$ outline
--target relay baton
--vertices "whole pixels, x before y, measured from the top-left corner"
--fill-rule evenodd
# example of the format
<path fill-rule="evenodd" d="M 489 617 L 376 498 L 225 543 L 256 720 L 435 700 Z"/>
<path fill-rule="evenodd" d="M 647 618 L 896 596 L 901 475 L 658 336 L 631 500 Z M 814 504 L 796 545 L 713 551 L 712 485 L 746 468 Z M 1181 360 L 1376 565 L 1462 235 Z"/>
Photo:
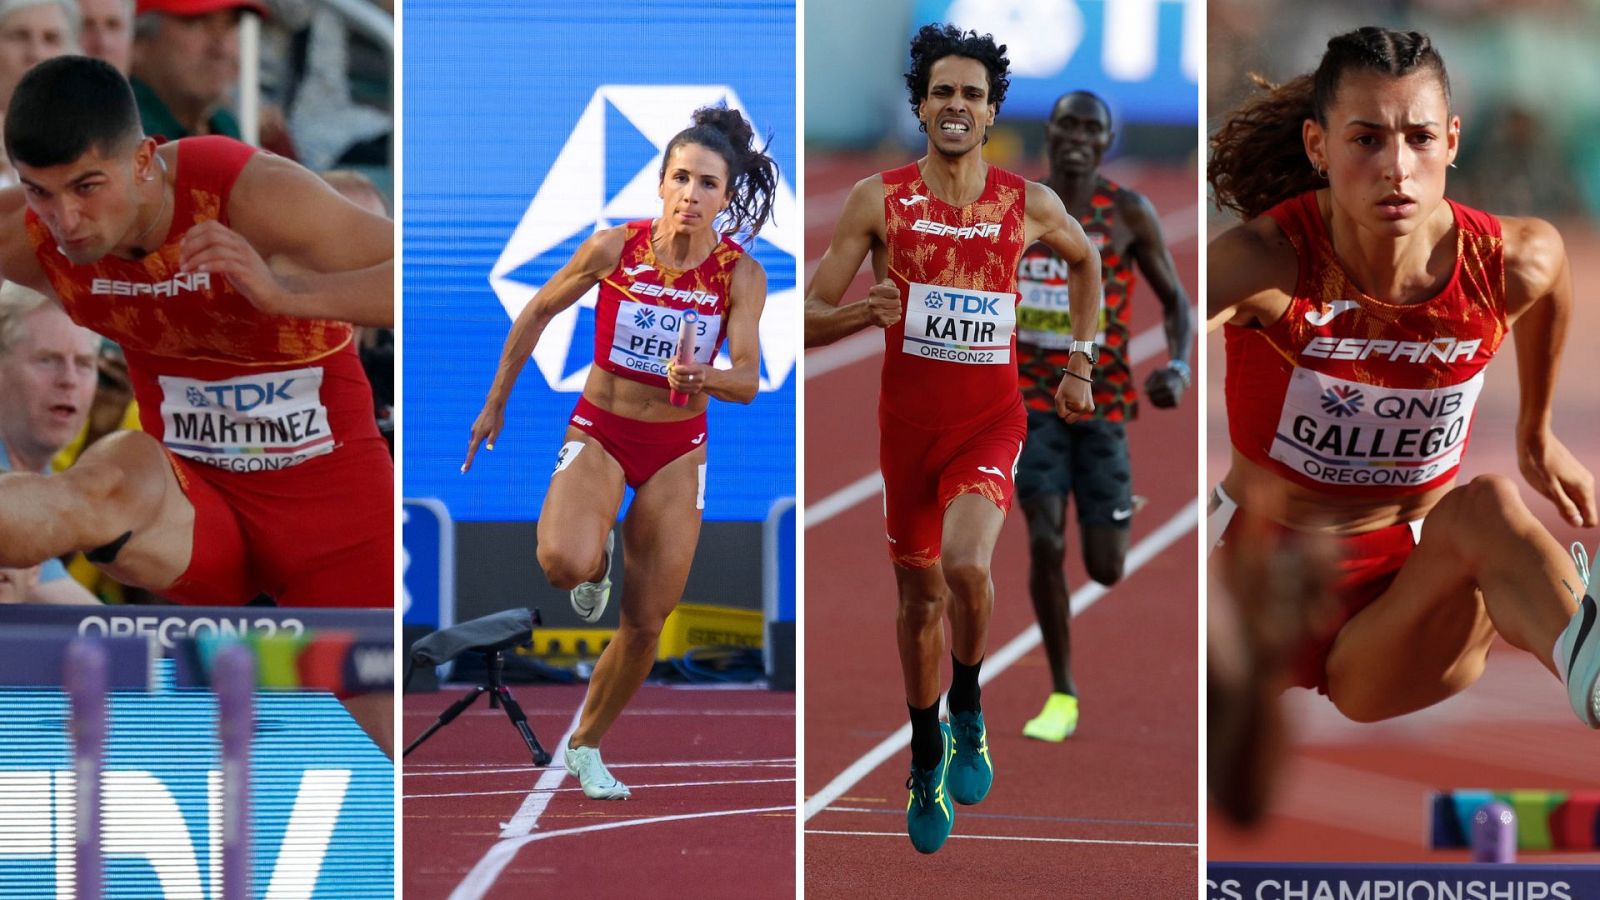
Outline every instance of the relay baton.
<path fill-rule="evenodd" d="M 698 314 L 694 309 L 684 310 L 675 357 L 675 362 L 681 364 L 693 362 L 695 327 L 698 320 Z M 674 390 L 669 390 L 669 400 L 672 405 L 678 407 L 686 406 L 689 398 L 687 394 Z"/>

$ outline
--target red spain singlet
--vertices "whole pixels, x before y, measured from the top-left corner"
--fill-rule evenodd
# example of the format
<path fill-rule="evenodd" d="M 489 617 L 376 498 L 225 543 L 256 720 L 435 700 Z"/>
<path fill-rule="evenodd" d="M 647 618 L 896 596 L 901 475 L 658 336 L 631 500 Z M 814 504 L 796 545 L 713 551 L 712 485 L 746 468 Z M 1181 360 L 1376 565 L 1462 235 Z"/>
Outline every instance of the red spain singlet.
<path fill-rule="evenodd" d="M 27 233 L 43 270 L 72 320 L 122 345 L 139 408 L 142 428 L 179 456 L 231 472 L 264 472 L 290 468 L 332 452 L 338 444 L 358 439 L 382 440 L 376 428 L 370 389 L 352 342 L 352 328 L 348 323 L 270 315 L 258 310 L 221 275 L 179 272 L 180 242 L 190 227 L 212 219 L 228 225 L 227 205 L 231 188 L 255 148 L 223 137 L 208 136 L 178 140 L 172 227 L 164 244 L 136 261 L 110 256 L 78 267 L 60 253 L 46 225 L 30 210 L 26 213 Z"/>
<path fill-rule="evenodd" d="M 626 239 L 617 267 L 601 281 L 597 300 L 594 361 L 603 371 L 667 390 L 667 367 L 675 353 L 684 316 L 695 317 L 694 359 L 701 364 L 712 365 L 724 338 L 733 270 L 744 250 L 729 237 L 723 237 L 704 261 L 691 270 L 669 269 L 656 258 L 650 241 L 652 220 L 628 221 Z"/>
<path fill-rule="evenodd" d="M 880 413 L 926 428 L 956 427 L 997 416 L 1009 406 L 1019 405 L 1015 338 L 1017 269 L 1024 249 L 1026 183 L 1021 177 L 990 164 L 983 192 L 971 205 L 957 208 L 934 197 L 922 179 L 916 162 L 883 174 L 889 274 L 902 296 L 902 320 L 886 329 Z"/>
<path fill-rule="evenodd" d="M 144 431 L 165 444 L 175 476 L 194 509 L 190 566 L 161 594 L 180 603 L 219 605 L 242 603 L 260 593 L 271 595 L 280 605 L 385 607 L 393 604 L 393 473 L 391 456 L 377 429 L 371 392 L 346 323 L 260 313 L 220 275 L 179 272 L 180 245 L 189 228 L 212 219 L 227 225 L 230 192 L 255 150 L 231 139 L 209 136 L 177 141 L 172 224 L 165 243 L 136 261 L 111 256 L 77 267 L 62 255 L 44 223 L 28 211 L 27 235 L 53 289 L 74 321 L 118 342 L 124 349 Z"/>
<path fill-rule="evenodd" d="M 1266 212 L 1296 249 L 1299 271 L 1291 302 L 1281 319 L 1261 329 L 1226 324 L 1226 400 L 1232 446 L 1253 462 L 1309 489 L 1376 497 L 1416 493 L 1447 484 L 1459 468 L 1487 365 L 1507 333 L 1503 239 L 1498 219 L 1448 200 L 1457 225 L 1455 270 L 1444 288 L 1424 302 L 1398 306 L 1375 299 L 1359 291 L 1335 256 L 1314 191 L 1282 202 Z"/>

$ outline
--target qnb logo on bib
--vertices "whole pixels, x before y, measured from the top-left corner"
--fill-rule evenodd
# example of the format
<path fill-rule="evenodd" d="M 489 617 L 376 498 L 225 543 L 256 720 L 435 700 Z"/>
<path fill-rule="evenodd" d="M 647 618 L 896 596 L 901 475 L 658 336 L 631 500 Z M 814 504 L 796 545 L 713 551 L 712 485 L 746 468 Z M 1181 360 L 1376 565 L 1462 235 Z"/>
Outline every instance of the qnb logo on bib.
<path fill-rule="evenodd" d="M 1460 464 L 1475 407 L 1484 379 L 1482 371 L 1461 384 L 1431 389 L 1388 388 L 1343 380 L 1306 369 L 1296 369 L 1291 378 L 1269 456 L 1322 483 L 1404 487 L 1423 485 L 1451 472 Z"/>
<path fill-rule="evenodd" d="M 905 353 L 925 358 L 974 365 L 1011 363 L 1010 345 L 1015 324 L 1016 296 L 1008 292 L 990 292 L 915 283 L 910 283 L 902 349 Z"/>
<path fill-rule="evenodd" d="M 685 311 L 657 307 L 630 301 L 621 301 L 619 305 L 618 316 L 609 356 L 611 363 L 636 371 L 666 377 L 668 364 L 675 354 Z M 695 334 L 694 357 L 697 362 L 709 365 L 713 360 L 714 341 L 721 328 L 721 315 L 691 314 Z"/>
<path fill-rule="evenodd" d="M 272 471 L 290 467 L 333 451 L 335 440 L 319 395 L 324 373 L 321 367 L 310 367 L 288 371 L 256 374 L 219 381 L 208 381 L 172 376 L 159 376 L 165 445 L 174 453 L 199 462 L 236 472 Z"/>

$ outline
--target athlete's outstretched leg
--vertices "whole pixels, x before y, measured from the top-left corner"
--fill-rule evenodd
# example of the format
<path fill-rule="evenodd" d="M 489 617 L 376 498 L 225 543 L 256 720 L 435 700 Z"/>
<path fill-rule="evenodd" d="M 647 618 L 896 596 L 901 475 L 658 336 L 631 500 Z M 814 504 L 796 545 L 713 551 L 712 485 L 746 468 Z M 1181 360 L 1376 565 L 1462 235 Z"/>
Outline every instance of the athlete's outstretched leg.
<path fill-rule="evenodd" d="M 1082 544 L 1085 566 L 1090 578 L 1100 584 L 1108 587 L 1117 583 L 1123 577 L 1126 556 L 1130 541 L 1130 528 L 1111 525 L 1082 525 Z"/>
<path fill-rule="evenodd" d="M 609 566 L 604 547 L 622 500 L 625 486 L 621 465 L 591 436 L 569 426 L 537 525 L 537 558 L 547 578 L 557 589 L 570 590 L 580 584 L 601 579 Z"/>
<path fill-rule="evenodd" d="M 625 587 L 622 597 L 618 630 L 596 664 L 578 726 L 570 742 L 573 747 L 596 747 L 645 679 L 655 663 L 660 633 L 668 614 L 677 606 L 690 571 L 698 542 L 702 512 L 697 506 L 706 453 L 703 447 L 668 463 L 637 490 L 623 528 Z"/>
<path fill-rule="evenodd" d="M 45 476 L 23 473 L 0 475 L 0 566 L 28 567 L 68 552 L 85 551 L 104 570 L 119 581 L 158 592 L 172 584 L 188 567 L 193 547 L 194 509 L 185 496 L 161 443 L 143 432 L 125 431 L 109 435 L 86 450 L 75 465 L 60 474 Z"/>
<path fill-rule="evenodd" d="M 1573 591 L 1582 592 L 1572 561 L 1523 503 L 1515 484 L 1503 476 L 1481 476 L 1447 494 L 1428 515 L 1418 545 L 1388 590 L 1343 627 L 1326 660 L 1330 699 L 1351 719 L 1370 721 L 1396 716 L 1440 702 L 1479 678 L 1494 634 L 1531 653 L 1555 673 L 1552 648 L 1577 607 Z"/>
<path fill-rule="evenodd" d="M 958 495 L 946 508 L 942 532 L 944 574 L 951 593 L 952 653 L 953 677 L 948 699 L 954 748 L 949 767 L 950 797 L 960 804 L 974 804 L 986 798 L 993 780 L 993 768 L 987 746 L 986 729 L 980 705 L 979 670 L 985 653 L 990 615 L 993 607 L 992 554 L 1006 513 L 984 494 L 969 493 Z"/>

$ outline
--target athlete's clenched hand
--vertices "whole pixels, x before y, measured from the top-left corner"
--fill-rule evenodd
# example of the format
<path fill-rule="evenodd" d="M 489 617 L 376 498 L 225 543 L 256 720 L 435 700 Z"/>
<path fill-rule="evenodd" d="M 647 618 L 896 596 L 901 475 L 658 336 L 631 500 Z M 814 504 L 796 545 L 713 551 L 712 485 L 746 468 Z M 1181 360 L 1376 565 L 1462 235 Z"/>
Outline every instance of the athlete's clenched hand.
<path fill-rule="evenodd" d="M 866 299 L 869 321 L 876 327 L 886 328 L 898 322 L 901 317 L 901 302 L 900 293 L 891 279 L 887 277 L 870 288 Z"/>
<path fill-rule="evenodd" d="M 1055 406 L 1058 416 L 1068 423 L 1072 423 L 1093 413 L 1094 407 L 1090 382 L 1063 371 L 1055 397 Z"/>
<path fill-rule="evenodd" d="M 186 273 L 204 272 L 223 275 L 236 290 L 258 309 L 269 314 L 293 315 L 292 295 L 255 249 L 237 232 L 215 220 L 210 220 L 194 226 L 185 233 L 180 245 L 180 269 Z"/>

